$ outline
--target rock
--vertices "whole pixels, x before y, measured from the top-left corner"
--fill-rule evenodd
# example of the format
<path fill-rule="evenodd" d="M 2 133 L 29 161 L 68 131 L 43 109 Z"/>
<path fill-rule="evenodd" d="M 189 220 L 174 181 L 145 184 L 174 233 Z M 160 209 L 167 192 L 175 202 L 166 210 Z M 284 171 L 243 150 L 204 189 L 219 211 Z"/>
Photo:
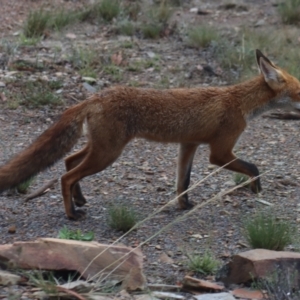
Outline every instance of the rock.
<path fill-rule="evenodd" d="M 168 256 L 164 251 L 160 256 L 159 259 L 160 262 L 167 264 L 173 264 L 174 262 L 174 260 Z"/>
<path fill-rule="evenodd" d="M 155 291 L 157 292 L 152 292 L 152 294 L 153 296 L 158 298 L 161 299 L 186 299 L 186 297 L 178 294 L 167 292 L 161 292 Z"/>
<path fill-rule="evenodd" d="M 261 291 L 257 290 L 252 290 L 243 288 L 239 288 L 232 291 L 231 292 L 232 295 L 238 298 L 249 299 L 255 299 L 257 300 L 262 299 L 266 299 Z"/>
<path fill-rule="evenodd" d="M 15 242 L 14 244 L 0 245 L 0 264 L 6 264 L 23 269 L 36 269 L 57 271 L 62 270 L 78 271 L 84 278 L 95 278 L 104 277 L 109 274 L 109 279 L 116 279 L 123 281 L 123 288 L 129 290 L 144 289 L 146 281 L 142 271 L 142 254 L 140 250 L 122 246 L 114 246 L 96 243 L 97 242 L 87 242 L 49 238 L 42 238 L 35 241 L 29 242 Z"/>
<path fill-rule="evenodd" d="M 1 271 L 0 269 L 0 286 L 3 286 L 14 285 L 22 281 L 22 278 L 19 276 L 5 271 Z"/>
<path fill-rule="evenodd" d="M 259 278 L 265 278 L 271 275 L 274 271 L 281 270 L 285 273 L 289 268 L 293 268 L 297 274 L 299 274 L 300 268 L 300 253 L 281 251 L 274 251 L 263 249 L 255 249 L 253 250 L 247 251 L 233 256 L 232 260 L 219 271 L 216 278 L 226 284 L 224 285 L 245 283 L 253 280 Z"/>
<path fill-rule="evenodd" d="M 200 295 L 194 295 L 193 297 L 198 300 L 237 300 L 229 293 L 225 293 L 225 292 L 223 293 L 208 294 Z"/>
<path fill-rule="evenodd" d="M 182 288 L 185 290 L 191 291 L 200 290 L 206 290 L 215 291 L 220 291 L 224 290 L 224 287 L 213 282 L 208 281 L 195 278 L 189 276 L 185 276 L 182 283 Z"/>
<path fill-rule="evenodd" d="M 95 88 L 88 83 L 86 81 L 85 83 L 84 81 L 83 86 L 87 91 L 92 93 L 96 93 L 97 89 L 96 91 L 96 88 Z"/>
<path fill-rule="evenodd" d="M 17 226 L 13 225 L 9 227 L 8 232 L 8 233 L 12 234 L 16 233 L 16 227 Z"/>

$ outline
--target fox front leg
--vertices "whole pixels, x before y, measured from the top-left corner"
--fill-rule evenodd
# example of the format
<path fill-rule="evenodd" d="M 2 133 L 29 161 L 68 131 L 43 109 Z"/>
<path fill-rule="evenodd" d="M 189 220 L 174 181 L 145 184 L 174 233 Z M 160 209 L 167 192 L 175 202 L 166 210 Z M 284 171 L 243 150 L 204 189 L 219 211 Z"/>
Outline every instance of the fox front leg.
<path fill-rule="evenodd" d="M 177 176 L 177 195 L 179 195 L 188 189 L 190 182 L 190 174 L 191 172 L 194 155 L 198 146 L 198 144 L 180 144 L 179 151 L 178 161 Z M 178 200 L 179 207 L 182 209 L 189 209 L 193 207 L 193 204 L 189 201 L 187 192 L 185 194 L 179 197 Z"/>

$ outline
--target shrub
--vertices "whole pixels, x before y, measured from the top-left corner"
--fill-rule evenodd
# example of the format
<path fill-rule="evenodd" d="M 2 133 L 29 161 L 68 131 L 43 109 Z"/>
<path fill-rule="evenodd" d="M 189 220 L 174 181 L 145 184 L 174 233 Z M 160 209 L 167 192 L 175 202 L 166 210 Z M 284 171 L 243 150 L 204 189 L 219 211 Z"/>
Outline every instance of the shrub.
<path fill-rule="evenodd" d="M 188 269 L 191 271 L 205 275 L 214 274 L 217 270 L 220 264 L 220 262 L 213 256 L 211 252 L 207 250 L 203 255 L 194 254 L 192 255 L 188 255 L 188 260 L 189 258 L 188 265 Z"/>
<path fill-rule="evenodd" d="M 25 22 L 24 28 L 23 29 L 23 33 L 25 37 L 30 38 L 37 38 L 43 36 L 46 30 L 48 25 L 51 18 L 51 16 L 50 12 L 43 10 L 45 9 L 41 9 L 39 10 L 30 12 Z"/>
<path fill-rule="evenodd" d="M 277 220 L 275 216 L 270 212 L 261 212 L 256 215 L 250 219 L 245 222 L 245 235 L 248 242 L 252 248 L 260 248 L 279 251 L 283 250 L 286 246 L 292 242 L 294 233 L 294 228 L 289 222 L 281 220 Z"/>
<path fill-rule="evenodd" d="M 110 22 L 111 21 L 119 15 L 120 11 L 120 4 L 118 0 L 102 0 L 98 6 L 97 7 L 98 12 L 96 13 L 100 16 L 106 21 Z"/>
<path fill-rule="evenodd" d="M 199 26 L 192 28 L 191 27 L 188 31 L 188 44 L 190 47 L 199 48 L 203 48 L 209 46 L 212 41 L 215 41 L 219 39 L 219 35 L 217 31 L 212 27 L 204 25 L 203 26 Z"/>
<path fill-rule="evenodd" d="M 131 209 L 124 206 L 111 206 L 108 212 L 109 214 L 109 220 L 108 222 L 110 227 L 119 231 L 127 232 L 129 230 L 137 223 L 137 216 L 134 210 Z"/>
<path fill-rule="evenodd" d="M 300 0 L 285 0 L 278 4 L 278 11 L 280 15 L 283 22 L 287 24 L 295 24 L 300 23 Z"/>

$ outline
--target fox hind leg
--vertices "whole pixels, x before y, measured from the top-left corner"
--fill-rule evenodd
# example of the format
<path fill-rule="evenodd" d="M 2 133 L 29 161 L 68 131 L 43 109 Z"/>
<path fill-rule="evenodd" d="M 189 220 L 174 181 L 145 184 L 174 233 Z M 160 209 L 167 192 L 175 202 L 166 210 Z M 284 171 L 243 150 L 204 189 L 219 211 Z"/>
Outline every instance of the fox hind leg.
<path fill-rule="evenodd" d="M 65 162 L 66 170 L 69 171 L 74 168 L 81 163 L 84 158 L 85 158 L 89 151 L 89 145 L 86 146 L 81 150 L 76 153 L 69 156 L 65 159 Z M 73 189 L 72 193 L 75 205 L 79 207 L 83 206 L 87 201 L 86 200 L 82 193 L 81 188 L 79 183 L 76 183 Z"/>
<path fill-rule="evenodd" d="M 188 189 L 190 182 L 190 174 L 191 172 L 194 155 L 198 146 L 198 144 L 180 144 L 179 151 L 178 161 L 177 176 L 177 195 L 179 195 Z M 193 207 L 193 204 L 189 201 L 187 192 L 185 194 L 179 197 L 178 200 L 179 207 L 182 209 L 189 209 Z"/>
<path fill-rule="evenodd" d="M 105 147 L 100 150 L 100 146 L 93 149 L 92 145 L 88 149 L 88 153 L 81 162 L 77 166 L 73 168 L 61 177 L 61 183 L 65 209 L 68 218 L 75 220 L 82 218 L 85 214 L 85 212 L 81 210 L 75 210 L 74 204 L 72 200 L 72 192 L 78 181 L 87 176 L 92 175 L 99 172 L 103 170 L 115 161 L 121 153 L 123 148 L 126 143 L 118 147 L 115 144 L 113 148 Z"/>

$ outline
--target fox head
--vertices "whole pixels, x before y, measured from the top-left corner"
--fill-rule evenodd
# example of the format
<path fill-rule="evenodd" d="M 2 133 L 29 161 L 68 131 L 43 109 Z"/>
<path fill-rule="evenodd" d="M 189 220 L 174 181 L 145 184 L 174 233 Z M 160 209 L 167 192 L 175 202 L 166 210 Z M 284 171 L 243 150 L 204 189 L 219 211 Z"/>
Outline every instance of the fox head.
<path fill-rule="evenodd" d="M 288 73 L 271 62 L 267 57 L 263 55 L 261 51 L 257 49 L 256 52 L 256 58 L 259 69 L 269 87 L 273 90 L 276 94 L 274 101 L 275 106 L 292 109 L 300 110 L 300 81 Z"/>

